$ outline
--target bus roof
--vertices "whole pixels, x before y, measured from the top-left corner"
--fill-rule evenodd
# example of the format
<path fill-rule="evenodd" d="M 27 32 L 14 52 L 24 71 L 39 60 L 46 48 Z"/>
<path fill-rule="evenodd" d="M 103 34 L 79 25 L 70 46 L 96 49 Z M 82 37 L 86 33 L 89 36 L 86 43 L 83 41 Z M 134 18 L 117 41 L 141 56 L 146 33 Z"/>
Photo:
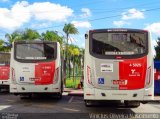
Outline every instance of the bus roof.
<path fill-rule="evenodd" d="M 107 28 L 105 29 L 97 29 L 89 30 L 90 32 L 94 31 L 92 32 L 97 31 L 109 31 L 107 32 L 111 31 L 109 32 L 114 31 L 118 31 L 116 32 L 121 31 L 127 32 L 125 31 L 131 31 L 144 32 L 148 32 L 148 30 L 141 29 L 137 29 L 127 28 Z"/>
<path fill-rule="evenodd" d="M 21 40 L 23 41 L 16 41 L 13 43 L 56 43 L 52 41 L 48 41 L 44 40 L 46 41 L 42 40 L 35 40 L 31 41 L 25 40 Z"/>

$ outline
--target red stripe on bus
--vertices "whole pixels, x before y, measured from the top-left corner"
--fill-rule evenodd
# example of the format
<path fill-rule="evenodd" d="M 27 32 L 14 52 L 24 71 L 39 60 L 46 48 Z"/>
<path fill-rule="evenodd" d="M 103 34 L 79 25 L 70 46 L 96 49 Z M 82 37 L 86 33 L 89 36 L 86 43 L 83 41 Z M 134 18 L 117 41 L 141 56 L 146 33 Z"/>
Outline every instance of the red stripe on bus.
<path fill-rule="evenodd" d="M 142 58 L 128 60 L 124 60 L 124 61 L 119 63 L 119 74 L 120 80 L 125 80 L 125 84 L 121 85 L 120 83 L 119 88 L 121 90 L 131 90 L 144 88 L 145 84 L 145 80 L 147 67 L 147 58 L 146 56 Z"/>
<path fill-rule="evenodd" d="M 35 65 L 35 78 L 36 76 L 35 84 L 38 85 L 43 85 L 52 84 L 54 79 L 53 78 L 55 71 L 55 62 L 41 62 L 43 63 L 38 63 L 38 65 Z"/>
<path fill-rule="evenodd" d="M 10 66 L 9 65 L 7 66 L 0 66 L 0 80 L 8 80 L 9 78 Z"/>

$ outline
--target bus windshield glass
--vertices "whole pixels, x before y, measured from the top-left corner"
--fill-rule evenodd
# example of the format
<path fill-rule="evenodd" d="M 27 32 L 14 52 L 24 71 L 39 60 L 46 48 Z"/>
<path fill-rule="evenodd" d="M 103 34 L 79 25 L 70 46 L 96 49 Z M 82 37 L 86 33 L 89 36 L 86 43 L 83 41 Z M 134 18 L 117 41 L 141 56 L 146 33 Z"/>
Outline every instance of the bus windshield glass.
<path fill-rule="evenodd" d="M 10 54 L 8 53 L 0 53 L 0 66 L 8 66 L 10 63 Z"/>
<path fill-rule="evenodd" d="M 92 50 L 90 51 L 94 54 L 103 55 L 132 55 L 143 54 L 147 52 L 147 34 L 144 32 L 102 32 L 98 33 L 94 32 L 96 33 L 92 33 L 91 37 L 92 43 L 91 41 L 91 46 Z"/>
<path fill-rule="evenodd" d="M 15 47 L 15 58 L 19 60 L 51 60 L 55 58 L 55 45 L 52 43 L 19 43 L 19 44 L 17 43 Z"/>

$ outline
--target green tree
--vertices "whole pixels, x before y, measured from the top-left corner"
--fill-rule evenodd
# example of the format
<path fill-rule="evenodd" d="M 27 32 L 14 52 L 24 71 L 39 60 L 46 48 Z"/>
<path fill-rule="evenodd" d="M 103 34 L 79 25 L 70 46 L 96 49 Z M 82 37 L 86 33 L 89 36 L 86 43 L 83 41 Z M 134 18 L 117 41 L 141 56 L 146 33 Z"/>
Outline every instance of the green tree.
<path fill-rule="evenodd" d="M 3 52 L 8 52 L 9 50 L 9 48 L 8 50 L 5 44 L 4 40 L 0 39 L 0 51 Z"/>
<path fill-rule="evenodd" d="M 73 70 L 72 74 L 73 72 L 73 79 L 74 85 L 76 81 L 75 78 L 75 66 L 78 65 L 79 58 L 80 52 L 80 50 L 78 46 L 74 45 L 69 45 L 69 49 L 68 47 L 69 51 L 68 50 L 69 54 L 70 57 L 69 58 L 70 60 L 68 61 L 72 62 L 73 66 L 72 72 Z M 71 71 L 71 70 L 70 69 L 70 71 Z"/>
<path fill-rule="evenodd" d="M 78 30 L 74 25 L 75 24 L 67 23 L 69 24 L 65 24 L 63 30 L 66 35 L 66 41 L 67 39 L 66 44 L 66 51 L 65 55 L 66 53 L 65 58 L 65 68 L 66 70 L 67 62 L 69 63 L 68 60 L 68 44 L 69 38 L 71 34 L 78 34 L 79 33 Z M 70 76 L 70 65 L 68 65 L 69 67 L 69 78 Z M 66 76 L 66 71 L 65 74 Z"/>
<path fill-rule="evenodd" d="M 156 56 L 155 55 L 155 60 L 160 60 L 160 36 L 157 40 L 157 46 L 155 46 Z"/>
<path fill-rule="evenodd" d="M 8 41 L 8 43 L 13 43 L 11 42 L 17 41 L 22 39 L 22 31 L 19 31 L 17 30 L 12 33 L 10 35 L 9 33 L 5 34 L 5 37 Z"/>
<path fill-rule="evenodd" d="M 30 29 L 26 28 L 28 29 L 23 30 L 25 31 L 21 30 L 17 30 L 10 34 L 9 33 L 5 34 L 5 38 L 7 39 L 7 42 L 5 42 L 6 46 L 6 49 L 10 50 L 12 42 L 23 40 L 33 40 L 41 38 L 41 37 L 37 31 L 35 30 Z"/>
<path fill-rule="evenodd" d="M 7 50 L 10 50 L 12 43 L 12 42 L 20 40 L 22 40 L 22 31 L 17 30 L 12 33 L 10 35 L 9 33 L 5 34 L 5 38 L 8 40 L 4 43 L 5 45 Z"/>
<path fill-rule="evenodd" d="M 36 30 L 30 29 L 26 28 L 28 29 L 25 29 L 25 31 L 23 31 L 22 35 L 22 39 L 25 40 L 31 40 L 40 39 L 41 37 L 41 36 Z"/>
<path fill-rule="evenodd" d="M 42 39 L 55 42 L 59 42 L 61 47 L 62 50 L 63 38 L 64 37 L 60 37 L 57 33 L 58 32 L 50 31 L 46 31 L 46 32 L 41 34 L 42 38 Z"/>
<path fill-rule="evenodd" d="M 78 60 L 78 65 L 81 72 L 81 75 L 83 75 L 83 71 L 84 63 L 84 52 L 85 52 L 84 48 L 80 48 L 80 54 Z"/>

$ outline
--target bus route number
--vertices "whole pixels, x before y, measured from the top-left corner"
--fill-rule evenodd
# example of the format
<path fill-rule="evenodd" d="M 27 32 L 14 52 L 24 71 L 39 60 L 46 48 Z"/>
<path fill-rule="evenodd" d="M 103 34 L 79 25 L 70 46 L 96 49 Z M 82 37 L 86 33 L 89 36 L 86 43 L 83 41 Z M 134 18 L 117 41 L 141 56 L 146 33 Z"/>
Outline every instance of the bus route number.
<path fill-rule="evenodd" d="M 142 64 L 140 63 L 133 63 L 128 66 L 132 67 L 142 67 Z"/>

